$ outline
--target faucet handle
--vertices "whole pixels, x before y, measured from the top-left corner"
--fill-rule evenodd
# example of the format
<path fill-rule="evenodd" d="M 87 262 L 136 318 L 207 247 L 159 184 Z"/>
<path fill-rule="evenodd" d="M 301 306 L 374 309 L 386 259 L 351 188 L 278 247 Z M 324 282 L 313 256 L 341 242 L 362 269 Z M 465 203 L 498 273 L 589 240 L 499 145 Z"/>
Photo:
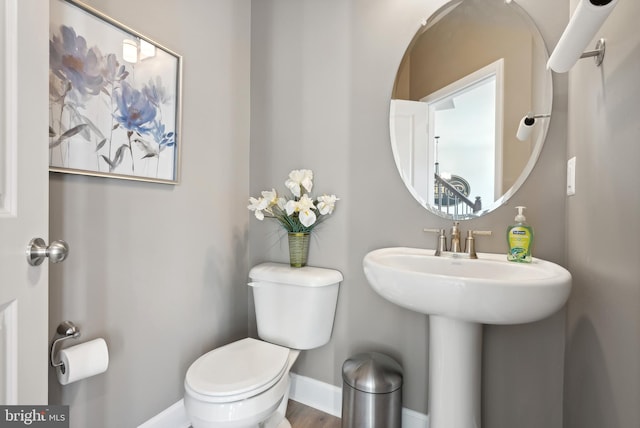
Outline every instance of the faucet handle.
<path fill-rule="evenodd" d="M 487 231 L 473 230 L 469 229 L 467 235 L 465 246 L 465 251 L 471 259 L 477 259 L 477 256 L 475 248 L 475 240 L 474 236 L 488 236 L 492 235 L 492 231 Z"/>
<path fill-rule="evenodd" d="M 436 256 L 440 256 L 442 252 L 446 251 L 447 246 L 446 245 L 446 236 L 445 229 L 434 229 L 426 228 L 422 230 L 425 232 L 432 233 L 436 233 L 438 234 L 438 238 L 436 249 L 434 255 Z"/>

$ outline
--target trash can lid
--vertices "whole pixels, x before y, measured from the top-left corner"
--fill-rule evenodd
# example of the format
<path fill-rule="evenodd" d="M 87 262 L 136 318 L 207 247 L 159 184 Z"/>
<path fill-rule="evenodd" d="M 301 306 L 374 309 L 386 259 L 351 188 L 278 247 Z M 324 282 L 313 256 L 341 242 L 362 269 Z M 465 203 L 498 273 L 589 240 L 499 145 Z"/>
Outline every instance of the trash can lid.
<path fill-rule="evenodd" d="M 387 355 L 375 352 L 368 352 L 355 355 L 344 362 L 342 369 L 344 382 L 359 391 L 371 393 L 387 393 L 392 392 L 398 389 L 402 386 L 402 368 L 397 362 Z"/>

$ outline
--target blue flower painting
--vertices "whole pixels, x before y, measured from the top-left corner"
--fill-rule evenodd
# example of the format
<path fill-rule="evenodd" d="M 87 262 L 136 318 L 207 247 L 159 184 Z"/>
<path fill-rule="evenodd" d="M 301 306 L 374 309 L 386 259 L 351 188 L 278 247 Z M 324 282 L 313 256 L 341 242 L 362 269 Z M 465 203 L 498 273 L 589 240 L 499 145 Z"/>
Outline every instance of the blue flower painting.
<path fill-rule="evenodd" d="M 149 133 L 153 122 L 156 116 L 156 107 L 148 98 L 144 92 L 134 89 L 126 81 L 122 81 L 121 86 L 114 91 L 113 96 L 116 100 L 117 109 L 114 115 L 119 125 L 130 131 L 136 131 L 139 135 Z"/>
<path fill-rule="evenodd" d="M 94 11 L 60 0 L 51 4 L 50 67 L 49 104 L 50 108 L 49 142 L 51 171 L 55 171 L 173 183 L 177 181 L 177 155 L 179 131 L 179 82 L 181 57 L 121 27 L 117 23 Z M 143 55 L 140 46 L 145 43 L 153 46 L 152 55 Z M 133 46 L 133 57 L 125 57 L 123 46 Z"/>

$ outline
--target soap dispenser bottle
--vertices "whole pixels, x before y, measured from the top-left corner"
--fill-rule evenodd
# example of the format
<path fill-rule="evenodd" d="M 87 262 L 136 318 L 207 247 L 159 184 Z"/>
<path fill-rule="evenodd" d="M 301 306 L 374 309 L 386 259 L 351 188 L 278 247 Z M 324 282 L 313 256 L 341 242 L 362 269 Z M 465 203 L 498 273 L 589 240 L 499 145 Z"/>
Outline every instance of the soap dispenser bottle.
<path fill-rule="evenodd" d="M 526 223 L 526 219 L 523 212 L 526 207 L 522 206 L 515 207 L 519 211 L 515 218 L 515 223 L 507 228 L 507 240 L 509 248 L 509 252 L 507 258 L 509 261 L 531 263 L 532 259 L 531 251 L 534 239 L 534 233 L 532 227 Z"/>

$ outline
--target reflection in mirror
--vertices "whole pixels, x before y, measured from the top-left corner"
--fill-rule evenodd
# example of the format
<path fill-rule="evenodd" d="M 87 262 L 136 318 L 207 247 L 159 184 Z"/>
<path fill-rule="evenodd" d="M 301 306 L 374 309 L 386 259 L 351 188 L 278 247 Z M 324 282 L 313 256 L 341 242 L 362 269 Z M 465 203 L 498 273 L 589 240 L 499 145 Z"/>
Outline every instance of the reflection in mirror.
<path fill-rule="evenodd" d="M 505 4 L 503 0 L 457 0 L 444 6 L 420 28 L 404 55 L 396 77 L 390 108 L 390 127 L 392 148 L 397 167 L 406 186 L 421 205 L 444 218 L 465 219 L 480 216 L 498 207 L 512 195 L 524 181 L 535 164 L 546 135 L 548 119 L 538 125 L 526 141 L 517 141 L 516 135 L 520 121 L 528 112 L 551 112 L 551 75 L 545 66 L 548 56 L 542 37 L 526 13 L 515 3 Z"/>

